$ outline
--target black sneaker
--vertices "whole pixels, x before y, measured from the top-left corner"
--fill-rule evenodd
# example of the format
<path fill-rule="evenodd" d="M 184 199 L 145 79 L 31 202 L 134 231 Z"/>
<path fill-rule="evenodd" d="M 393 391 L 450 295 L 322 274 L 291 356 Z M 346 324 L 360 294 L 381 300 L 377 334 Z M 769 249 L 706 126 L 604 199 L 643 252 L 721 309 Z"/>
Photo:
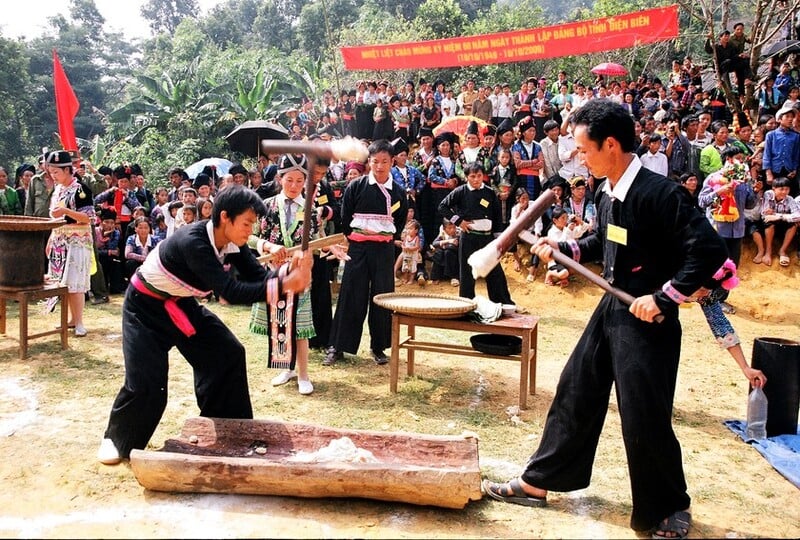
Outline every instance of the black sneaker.
<path fill-rule="evenodd" d="M 372 353 L 374 360 L 377 365 L 384 365 L 389 363 L 389 357 L 382 351 L 377 351 L 373 350 Z"/>
<path fill-rule="evenodd" d="M 343 360 L 343 353 L 338 351 L 334 347 L 330 347 L 327 351 L 325 357 L 322 362 L 322 366 L 330 366 L 334 365 L 338 361 Z"/>
<path fill-rule="evenodd" d="M 92 306 L 93 305 L 98 305 L 108 303 L 110 301 L 108 296 L 95 296 L 91 301 Z"/>

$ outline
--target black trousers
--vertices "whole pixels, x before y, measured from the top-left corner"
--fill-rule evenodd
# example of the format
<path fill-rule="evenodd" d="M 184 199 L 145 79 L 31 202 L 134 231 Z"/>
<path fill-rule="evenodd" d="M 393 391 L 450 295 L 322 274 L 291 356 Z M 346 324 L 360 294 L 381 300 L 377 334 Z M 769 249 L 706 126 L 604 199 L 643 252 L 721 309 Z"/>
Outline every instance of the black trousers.
<path fill-rule="evenodd" d="M 621 301 L 606 293 L 593 314 L 563 370 L 546 421 L 539 448 L 531 458 L 522 477 L 524 481 L 540 488 L 555 491 L 573 491 L 589 485 L 596 449 L 607 411 L 611 388 L 614 382 L 629 470 L 633 503 L 631 526 L 634 530 L 647 530 L 674 512 L 688 508 L 690 504 L 682 467 L 681 450 L 672 428 L 672 409 L 680 351 L 681 329 L 676 306 L 673 312 L 666 313 L 663 323 L 648 323 L 635 318 Z"/>
<path fill-rule="evenodd" d="M 472 274 L 472 269 L 467 260 L 471 254 L 493 241 L 493 236 L 489 234 L 483 235 L 468 233 L 461 233 L 459 245 L 459 296 L 471 299 L 475 297 L 475 280 Z M 509 291 L 506 278 L 502 266 L 498 263 L 485 278 L 489 299 L 493 302 L 507 304 L 513 304 Z"/>
<path fill-rule="evenodd" d="M 351 242 L 348 251 L 350 259 L 345 265 L 332 327 L 330 345 L 340 352 L 357 353 L 361 338 L 364 321 L 368 313 L 368 326 L 370 334 L 370 346 L 372 350 L 382 351 L 391 345 L 391 312 L 374 304 L 372 300 L 375 295 L 394 291 L 394 244 L 390 242 Z"/>
<path fill-rule="evenodd" d="M 129 285 L 124 299 L 122 318 L 123 351 L 125 367 L 125 381 L 112 407 L 105 436 L 111 439 L 123 457 L 128 457 L 132 449 L 144 449 L 158 425 L 167 403 L 168 353 L 175 345 L 193 368 L 195 393 L 201 416 L 226 418 L 249 419 L 253 417 L 246 371 L 245 348 L 217 316 L 191 298 L 180 299 L 178 303 L 188 316 L 197 333 L 189 339 L 170 321 L 162 301 L 141 294 Z"/>
<path fill-rule="evenodd" d="M 328 259 L 321 259 L 319 255 L 315 255 L 312 270 L 312 276 L 310 296 L 313 323 L 316 334 L 314 338 L 309 339 L 309 346 L 313 348 L 319 348 L 327 346 L 329 342 L 332 322 L 332 298 L 330 282 L 331 272 Z"/>

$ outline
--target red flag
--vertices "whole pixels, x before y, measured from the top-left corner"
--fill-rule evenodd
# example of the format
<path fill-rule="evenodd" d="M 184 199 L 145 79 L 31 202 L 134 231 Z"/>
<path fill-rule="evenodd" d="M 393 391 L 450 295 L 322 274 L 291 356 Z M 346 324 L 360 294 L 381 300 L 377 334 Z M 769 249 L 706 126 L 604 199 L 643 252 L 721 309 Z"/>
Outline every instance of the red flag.
<path fill-rule="evenodd" d="M 75 135 L 73 121 L 79 109 L 80 104 L 69 82 L 58 57 L 55 49 L 53 49 L 54 81 L 55 98 L 58 121 L 58 130 L 62 145 L 65 150 L 77 151 L 78 147 Z"/>

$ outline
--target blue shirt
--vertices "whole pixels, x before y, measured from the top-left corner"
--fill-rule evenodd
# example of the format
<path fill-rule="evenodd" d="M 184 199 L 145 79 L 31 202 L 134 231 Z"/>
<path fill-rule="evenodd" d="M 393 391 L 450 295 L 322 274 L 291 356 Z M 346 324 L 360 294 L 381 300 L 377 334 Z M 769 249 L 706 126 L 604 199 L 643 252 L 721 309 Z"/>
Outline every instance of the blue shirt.
<path fill-rule="evenodd" d="M 800 164 L 800 134 L 791 129 L 787 130 L 780 127 L 767 133 L 765 141 L 765 146 L 763 156 L 763 169 L 771 171 L 776 174 L 783 170 L 792 171 L 796 170 Z"/>

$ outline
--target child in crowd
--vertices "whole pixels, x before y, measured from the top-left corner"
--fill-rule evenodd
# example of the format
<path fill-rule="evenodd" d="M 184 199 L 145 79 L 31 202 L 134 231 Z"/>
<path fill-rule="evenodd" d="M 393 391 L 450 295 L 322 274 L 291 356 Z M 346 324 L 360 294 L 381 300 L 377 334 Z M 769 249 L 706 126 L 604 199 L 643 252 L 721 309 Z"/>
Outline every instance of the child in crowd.
<path fill-rule="evenodd" d="M 401 242 L 402 252 L 398 260 L 400 264 L 401 280 L 406 284 L 412 284 L 419 262 L 421 262 L 421 251 L 422 247 L 419 234 L 420 230 L 420 226 L 418 222 L 412 219 L 406 225 Z"/>
<path fill-rule="evenodd" d="M 468 260 L 471 255 L 491 242 L 495 233 L 499 233 L 502 228 L 499 202 L 495 193 L 485 182 L 487 176 L 483 165 L 474 161 L 466 167 L 467 183 L 457 187 L 444 198 L 438 208 L 442 215 L 462 229 L 459 247 L 460 275 L 459 296 L 471 299 L 475 297 L 475 280 Z M 502 265 L 497 264 L 485 277 L 488 296 L 492 302 L 504 304 L 513 304 Z"/>
<path fill-rule="evenodd" d="M 753 259 L 754 264 L 761 264 L 765 251 L 765 242 L 764 238 L 765 230 L 765 225 L 761 215 L 761 211 L 764 197 L 763 181 L 757 178 L 752 181 L 752 185 L 756 200 L 756 204 L 751 208 L 746 208 L 743 210 L 745 219 L 745 235 L 751 237 L 757 249 L 757 252 Z"/>
<path fill-rule="evenodd" d="M 167 212 L 164 214 L 165 222 L 167 226 L 167 231 L 166 236 L 169 237 L 174 233 L 176 226 L 178 212 L 183 208 L 184 204 L 182 201 L 176 200 L 169 203 L 167 208 Z"/>
<path fill-rule="evenodd" d="M 100 227 L 95 230 L 96 238 L 96 246 L 100 265 L 102 266 L 104 276 L 107 282 L 106 284 L 111 294 L 119 294 L 124 292 L 125 285 L 122 279 L 122 264 L 120 254 L 120 234 L 116 227 L 116 221 L 117 215 L 115 210 L 109 207 L 100 209 Z"/>
<path fill-rule="evenodd" d="M 126 239 L 135 233 L 135 223 L 138 218 L 147 218 L 147 212 L 145 207 L 141 206 L 137 206 L 132 213 L 132 218 L 130 222 L 127 226 L 127 229 L 125 237 Z"/>
<path fill-rule="evenodd" d="M 206 198 L 201 198 L 197 200 L 198 220 L 206 220 L 211 219 L 213 208 L 213 203 L 210 199 Z"/>
<path fill-rule="evenodd" d="M 448 220 L 444 220 L 439 233 L 430 246 L 430 252 L 429 256 L 432 261 L 431 272 L 431 278 L 434 284 L 438 284 L 442 280 L 450 279 L 451 286 L 455 287 L 459 286 L 459 263 L 458 258 L 459 234 L 459 230 L 453 223 Z"/>
<path fill-rule="evenodd" d="M 146 217 L 142 216 L 134 219 L 133 223 L 134 233 L 127 238 L 124 255 L 125 261 L 126 276 L 129 280 L 134 272 L 140 267 L 147 257 L 158 243 L 152 235 L 152 230 L 149 221 Z"/>
<path fill-rule="evenodd" d="M 547 234 L 548 239 L 558 242 L 567 242 L 573 238 L 574 221 L 569 223 L 569 215 L 561 206 L 553 208 L 552 217 L 552 225 Z M 545 284 L 550 285 L 554 285 L 559 284 L 562 288 L 568 285 L 569 270 L 565 267 L 552 260 L 548 263 L 548 267 L 545 279 Z"/>
<path fill-rule="evenodd" d="M 511 209 L 513 205 L 512 194 L 516 180 L 516 176 L 512 164 L 512 155 L 509 149 L 500 149 L 497 155 L 497 164 L 492 170 L 490 176 L 491 184 L 495 191 L 500 202 L 503 230 L 510 224 Z"/>
<path fill-rule="evenodd" d="M 515 194 L 516 204 L 512 207 L 510 215 L 510 223 L 515 223 L 523 212 L 527 209 L 530 203 L 530 198 L 525 187 L 521 187 L 516 190 Z M 520 244 L 525 244 L 530 252 L 530 246 L 525 240 L 521 240 L 509 250 L 512 254 L 514 258 L 514 269 L 519 272 L 522 270 L 522 264 L 520 252 Z M 535 281 L 535 274 L 538 267 L 538 257 L 532 254 L 526 281 L 531 282 Z M 542 229 L 542 219 L 538 218 L 528 232 L 533 233 L 536 240 L 541 235 Z"/>
<path fill-rule="evenodd" d="M 194 205 L 185 205 L 182 207 L 183 213 L 183 225 L 187 225 L 192 223 L 197 220 L 197 207 Z"/>
<path fill-rule="evenodd" d="M 159 242 L 166 239 L 167 231 L 167 226 L 165 221 L 165 217 L 162 213 L 156 216 L 155 222 L 155 226 L 153 228 L 153 235 L 155 239 Z"/>
<path fill-rule="evenodd" d="M 765 226 L 765 252 L 761 262 L 770 267 L 772 263 L 772 245 L 775 238 L 783 233 L 783 238 L 779 250 L 779 266 L 787 267 L 790 262 L 788 251 L 795 236 L 798 221 L 800 221 L 800 204 L 789 195 L 791 182 L 787 177 L 778 177 L 773 180 L 772 189 L 765 192 L 763 200 L 761 213 Z"/>

